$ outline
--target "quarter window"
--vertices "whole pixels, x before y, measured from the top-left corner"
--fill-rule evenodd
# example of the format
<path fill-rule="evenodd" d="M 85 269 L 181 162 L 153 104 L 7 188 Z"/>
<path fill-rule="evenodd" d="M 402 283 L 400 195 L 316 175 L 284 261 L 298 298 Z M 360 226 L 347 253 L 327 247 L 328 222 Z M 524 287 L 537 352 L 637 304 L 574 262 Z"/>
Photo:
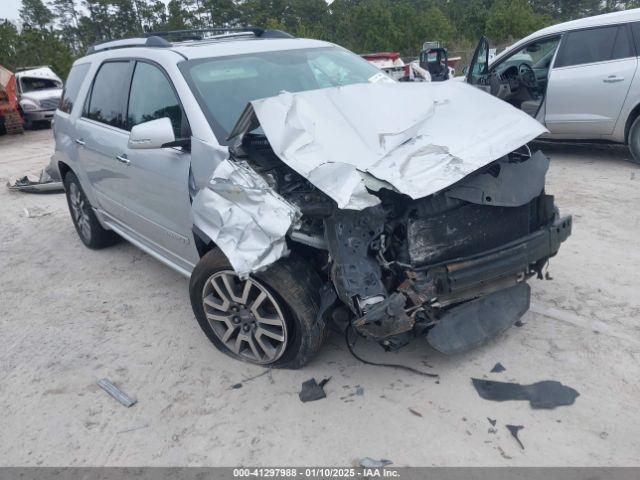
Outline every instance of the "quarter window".
<path fill-rule="evenodd" d="M 555 67 L 562 67 L 613 60 L 633 56 L 633 52 L 626 25 L 581 30 L 568 33 L 562 43 L 561 50 L 556 61 Z"/>
<path fill-rule="evenodd" d="M 129 78 L 129 70 L 130 66 L 129 62 L 110 62 L 102 64 L 95 78 L 89 102 L 85 116 L 90 119 L 116 127 L 125 129 L 125 114 L 124 116 L 125 105 L 124 98 L 128 89 L 127 82 Z"/>
<path fill-rule="evenodd" d="M 136 65 L 131 85 L 127 121 L 129 129 L 138 124 L 161 118 L 168 117 L 171 121 L 176 138 L 181 138 L 182 116 L 182 111 L 180 104 L 172 87 L 164 73 L 153 65 L 139 61 Z"/>
<path fill-rule="evenodd" d="M 71 113 L 72 110 L 81 86 L 89 69 L 90 65 L 88 62 L 84 64 L 76 65 L 71 70 L 66 81 L 63 92 L 59 109 L 64 112 Z"/>

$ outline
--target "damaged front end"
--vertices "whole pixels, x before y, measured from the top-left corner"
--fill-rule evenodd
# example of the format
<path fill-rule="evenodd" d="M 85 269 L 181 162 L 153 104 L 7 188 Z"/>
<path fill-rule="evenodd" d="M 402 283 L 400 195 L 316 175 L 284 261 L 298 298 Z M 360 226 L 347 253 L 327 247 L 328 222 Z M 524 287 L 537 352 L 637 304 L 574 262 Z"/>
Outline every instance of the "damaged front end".
<path fill-rule="evenodd" d="M 298 97 L 287 94 L 250 104 L 234 131 L 230 162 L 250 168 L 270 190 L 269 198 L 275 195 L 280 213 L 264 211 L 243 227 L 260 231 L 273 222 L 286 231 L 286 246 L 309 260 L 326 281 L 320 315 L 340 328 L 353 328 L 363 336 L 381 343 L 386 349 L 397 349 L 416 336 L 425 336 L 432 347 L 448 355 L 477 346 L 514 324 L 529 308 L 530 290 L 526 280 L 535 275 L 542 278 L 545 265 L 571 233 L 571 217 L 560 217 L 552 196 L 543 191 L 549 161 L 540 151 L 532 155 L 525 143 L 541 133 L 538 122 L 531 123 L 513 108 L 486 95 L 462 89 L 458 94 L 484 107 L 485 125 L 479 125 L 477 116 L 456 123 L 460 139 L 451 133 L 451 107 L 455 110 L 456 86 L 411 92 L 431 92 L 434 98 L 425 106 L 411 108 L 410 96 L 394 94 L 395 104 L 405 102 L 407 119 L 395 123 L 388 117 L 364 128 L 356 119 L 366 107 L 366 93 L 380 86 L 353 86 L 352 96 L 335 90 L 307 92 Z M 222 248 L 241 275 L 266 266 L 266 261 L 247 262 L 247 255 L 235 260 L 233 250 Z M 285 255 L 281 241 L 263 245 L 261 258 Z M 349 164 L 341 148 L 354 158 Z M 488 120 L 489 116 L 501 114 L 500 120 Z M 334 122 L 330 129 L 323 121 Z"/>

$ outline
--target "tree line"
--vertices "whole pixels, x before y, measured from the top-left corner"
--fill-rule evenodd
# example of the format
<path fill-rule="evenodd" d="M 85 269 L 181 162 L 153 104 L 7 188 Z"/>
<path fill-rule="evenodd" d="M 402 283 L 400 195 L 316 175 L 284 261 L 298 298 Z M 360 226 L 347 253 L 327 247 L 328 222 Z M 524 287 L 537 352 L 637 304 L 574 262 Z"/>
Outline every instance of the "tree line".
<path fill-rule="evenodd" d="M 342 45 L 356 52 L 397 51 L 409 56 L 417 55 L 424 41 L 440 41 L 451 49 L 471 49 L 480 35 L 486 35 L 495 44 L 506 44 L 548 25 L 577 18 L 640 6 L 640 0 L 621 1 L 615 0 L 334 0 L 330 3 L 324 0 L 171 0 L 167 5 L 159 0 L 23 0 L 18 23 L 0 18 L 0 64 L 12 69 L 33 65 L 50 65 L 60 76 L 65 77 L 74 59 L 82 56 L 88 47 L 103 40 L 130 37 L 143 32 L 222 26 L 229 27 L 250 25 L 284 30 L 296 36 L 323 39 Z"/>

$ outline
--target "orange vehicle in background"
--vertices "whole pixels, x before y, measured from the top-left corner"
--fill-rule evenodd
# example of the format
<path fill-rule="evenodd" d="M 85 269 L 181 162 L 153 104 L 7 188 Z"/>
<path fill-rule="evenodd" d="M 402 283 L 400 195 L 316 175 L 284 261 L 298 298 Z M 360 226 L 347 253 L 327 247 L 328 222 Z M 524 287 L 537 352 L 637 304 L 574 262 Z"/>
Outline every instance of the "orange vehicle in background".
<path fill-rule="evenodd" d="M 24 133 L 24 121 L 19 110 L 17 98 L 17 86 L 15 74 L 4 67 L 0 66 L 0 133 L 5 132 L 11 134 Z"/>

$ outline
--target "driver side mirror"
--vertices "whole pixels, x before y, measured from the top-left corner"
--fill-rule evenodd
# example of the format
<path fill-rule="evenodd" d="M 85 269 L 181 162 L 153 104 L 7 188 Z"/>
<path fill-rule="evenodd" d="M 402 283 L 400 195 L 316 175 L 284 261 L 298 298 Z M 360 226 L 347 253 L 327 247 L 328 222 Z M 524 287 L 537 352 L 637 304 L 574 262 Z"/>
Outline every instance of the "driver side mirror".
<path fill-rule="evenodd" d="M 168 117 L 153 120 L 136 125 L 132 128 L 129 136 L 128 145 L 128 149 L 155 149 L 162 148 L 176 142 L 172 124 Z"/>
<path fill-rule="evenodd" d="M 468 71 L 469 66 L 467 65 L 465 65 L 462 70 L 462 73 L 465 77 Z"/>

